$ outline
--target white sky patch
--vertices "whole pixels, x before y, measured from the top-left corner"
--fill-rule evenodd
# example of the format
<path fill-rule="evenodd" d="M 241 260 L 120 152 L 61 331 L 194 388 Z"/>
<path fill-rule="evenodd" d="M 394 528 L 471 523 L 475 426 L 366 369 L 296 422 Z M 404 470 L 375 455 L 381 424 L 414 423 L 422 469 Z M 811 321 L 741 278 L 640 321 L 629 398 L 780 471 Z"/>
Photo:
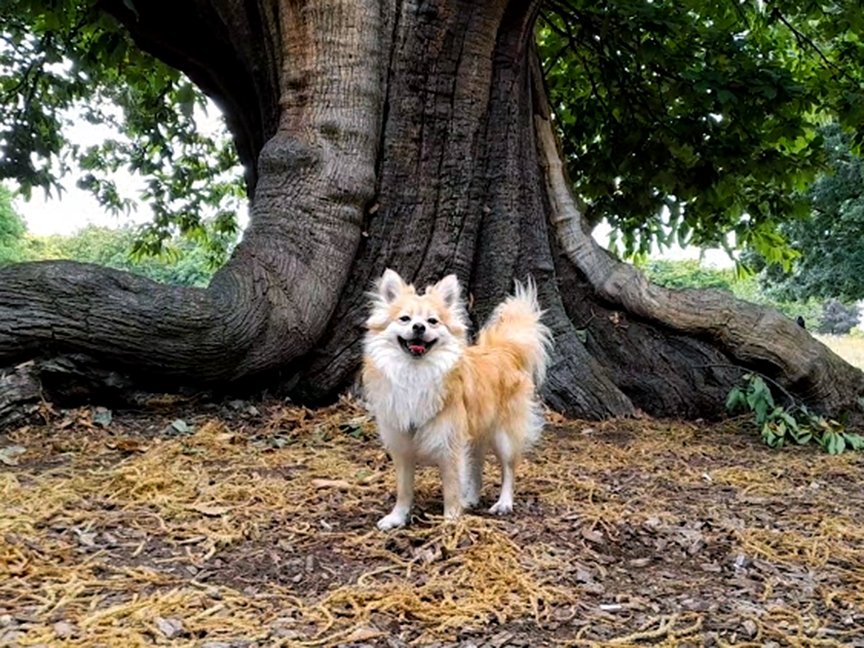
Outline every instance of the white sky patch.
<path fill-rule="evenodd" d="M 700 260 L 703 266 L 721 269 L 734 267 L 735 263 L 729 256 L 727 252 L 720 248 L 711 248 L 703 250 L 697 247 L 689 246 L 683 248 L 675 244 L 661 250 L 652 245 L 651 258 L 673 260 Z M 597 225 L 592 232 L 593 238 L 604 247 L 608 247 L 611 228 L 605 220 Z"/>
<path fill-rule="evenodd" d="M 49 195 L 35 187 L 29 201 L 19 196 L 14 199 L 14 206 L 25 220 L 29 231 L 35 235 L 70 234 L 91 224 L 106 227 L 117 227 L 130 223 L 142 223 L 152 219 L 152 212 L 144 205 L 139 203 L 136 209 L 127 214 L 113 215 L 103 208 L 90 192 L 77 188 L 76 182 L 81 173 L 74 170 L 60 181 L 64 190 L 59 195 L 54 191 Z M 99 144 L 109 138 L 119 138 L 119 134 L 108 125 L 92 124 L 77 118 L 67 135 L 71 143 L 85 147 Z M 144 187 L 143 180 L 121 170 L 111 176 L 117 185 L 120 195 L 135 198 Z"/>
<path fill-rule="evenodd" d="M 110 176 L 122 197 L 130 198 L 136 203 L 129 212 L 112 213 L 101 206 L 91 192 L 77 188 L 76 183 L 82 173 L 75 168 L 59 182 L 64 189 L 59 196 L 54 190 L 48 197 L 41 189 L 35 188 L 29 201 L 17 195 L 13 202 L 15 208 L 25 221 L 29 232 L 39 236 L 55 234 L 68 235 L 90 225 L 112 228 L 118 228 L 125 225 L 139 225 L 153 220 L 153 213 L 147 204 L 140 199 L 140 193 L 146 188 L 145 179 L 121 169 Z M 65 132 L 70 143 L 85 147 L 97 145 L 108 139 L 124 140 L 123 136 L 108 124 L 91 124 L 74 111 L 68 116 L 72 126 Z M 220 110 L 209 100 L 205 111 L 196 106 L 194 117 L 199 129 L 206 134 L 224 133 L 226 129 Z M 248 221 L 248 210 L 244 208 L 237 211 L 238 223 L 242 230 Z M 237 173 L 242 175 L 242 169 L 238 168 Z"/>

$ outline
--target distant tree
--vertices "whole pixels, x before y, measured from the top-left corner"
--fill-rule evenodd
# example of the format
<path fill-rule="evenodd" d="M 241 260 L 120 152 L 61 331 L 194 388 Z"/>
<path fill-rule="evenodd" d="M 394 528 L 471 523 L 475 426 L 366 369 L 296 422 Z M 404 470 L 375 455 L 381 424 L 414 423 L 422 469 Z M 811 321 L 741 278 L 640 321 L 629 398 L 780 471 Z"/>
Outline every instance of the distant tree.
<path fill-rule="evenodd" d="M 643 268 L 650 279 L 660 285 L 671 288 L 718 288 L 732 291 L 735 277 L 733 270 L 722 270 L 703 267 L 698 260 L 650 260 Z"/>
<path fill-rule="evenodd" d="M 822 316 L 818 328 L 818 332 L 838 335 L 847 334 L 852 328 L 858 324 L 859 318 L 859 314 L 856 306 L 846 306 L 834 298 L 825 302 L 823 306 Z"/>
<path fill-rule="evenodd" d="M 68 259 L 128 271 L 165 284 L 202 287 L 207 285 L 219 264 L 219 259 L 213 259 L 207 249 L 185 238 L 179 237 L 164 241 L 160 253 L 155 255 L 136 253 L 136 242 L 141 239 L 137 229 L 129 227 L 114 229 L 92 226 L 88 226 L 69 236 L 53 236 L 32 238 L 29 243 L 29 256 L 35 260 Z M 222 247 L 231 247 L 232 241 L 223 242 Z"/>
<path fill-rule="evenodd" d="M 826 149 L 830 162 L 830 170 L 819 177 L 807 194 L 811 208 L 807 216 L 784 223 L 780 228 L 799 255 L 788 272 L 775 264 L 767 265 L 761 273 L 761 282 L 772 294 L 781 299 L 837 298 L 843 301 L 852 301 L 864 298 L 864 182 L 864 160 L 855 152 L 850 136 L 834 126 L 825 130 Z M 756 259 L 756 265 L 765 265 L 761 259 Z"/>
<path fill-rule="evenodd" d="M 644 269 L 649 278 L 657 284 L 675 289 L 690 288 L 716 288 L 730 291 L 735 297 L 757 304 L 766 305 L 776 309 L 800 325 L 799 318 L 812 322 L 820 321 L 822 310 L 822 303 L 814 298 L 798 301 L 785 301 L 766 291 L 761 285 L 757 275 L 746 273 L 740 274 L 732 269 L 703 268 L 697 260 L 652 260 L 645 264 Z"/>
<path fill-rule="evenodd" d="M 22 261 L 26 258 L 25 253 L 25 240 L 26 226 L 22 218 L 14 209 L 12 202 L 12 193 L 0 184 L 0 265 Z"/>

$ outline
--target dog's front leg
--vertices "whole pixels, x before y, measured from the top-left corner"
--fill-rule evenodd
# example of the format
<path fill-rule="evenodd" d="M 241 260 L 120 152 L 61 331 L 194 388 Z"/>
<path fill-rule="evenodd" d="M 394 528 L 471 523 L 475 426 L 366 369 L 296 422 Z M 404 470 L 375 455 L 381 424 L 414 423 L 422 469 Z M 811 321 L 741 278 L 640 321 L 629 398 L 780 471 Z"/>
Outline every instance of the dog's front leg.
<path fill-rule="evenodd" d="M 414 481 L 415 463 L 414 458 L 395 451 L 392 455 L 396 472 L 396 480 L 397 496 L 396 503 L 392 511 L 378 521 L 377 526 L 380 530 L 387 530 L 404 526 L 407 522 L 413 502 L 414 490 Z"/>

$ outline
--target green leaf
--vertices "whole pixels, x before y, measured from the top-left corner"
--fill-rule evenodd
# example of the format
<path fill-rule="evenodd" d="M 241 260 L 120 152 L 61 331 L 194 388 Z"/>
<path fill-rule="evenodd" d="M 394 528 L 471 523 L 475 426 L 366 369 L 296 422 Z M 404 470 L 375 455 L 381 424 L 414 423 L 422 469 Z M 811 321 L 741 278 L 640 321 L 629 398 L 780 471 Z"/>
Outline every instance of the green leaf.
<path fill-rule="evenodd" d="M 725 405 L 727 411 L 731 413 L 742 407 L 747 403 L 743 391 L 738 387 L 734 387 L 728 393 Z"/>
<path fill-rule="evenodd" d="M 191 428 L 184 420 L 180 419 L 176 419 L 170 424 L 170 429 L 176 433 L 182 434 L 186 434 L 191 432 Z"/>
<path fill-rule="evenodd" d="M 864 436 L 854 433 L 847 433 L 849 432 L 843 434 L 846 443 L 852 450 L 859 451 L 864 449 Z"/>
<path fill-rule="evenodd" d="M 833 431 L 829 431 L 824 434 L 823 439 L 824 443 L 823 446 L 829 454 L 835 455 L 842 453 L 845 448 L 846 443 L 842 434 L 839 434 Z"/>
<path fill-rule="evenodd" d="M 112 414 L 111 410 L 101 407 L 96 407 L 93 413 L 92 418 L 94 424 L 104 427 L 108 427 L 112 421 Z"/>

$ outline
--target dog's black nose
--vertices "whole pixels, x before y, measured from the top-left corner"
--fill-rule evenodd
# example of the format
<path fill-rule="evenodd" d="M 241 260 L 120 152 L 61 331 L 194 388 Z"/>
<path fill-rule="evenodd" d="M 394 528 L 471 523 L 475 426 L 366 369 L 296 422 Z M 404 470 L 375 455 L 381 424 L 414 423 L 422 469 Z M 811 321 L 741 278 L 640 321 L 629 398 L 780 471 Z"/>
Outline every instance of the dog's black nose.
<path fill-rule="evenodd" d="M 412 326 L 413 330 L 416 334 L 420 334 L 424 333 L 426 328 L 424 324 L 420 323 L 416 323 Z"/>

